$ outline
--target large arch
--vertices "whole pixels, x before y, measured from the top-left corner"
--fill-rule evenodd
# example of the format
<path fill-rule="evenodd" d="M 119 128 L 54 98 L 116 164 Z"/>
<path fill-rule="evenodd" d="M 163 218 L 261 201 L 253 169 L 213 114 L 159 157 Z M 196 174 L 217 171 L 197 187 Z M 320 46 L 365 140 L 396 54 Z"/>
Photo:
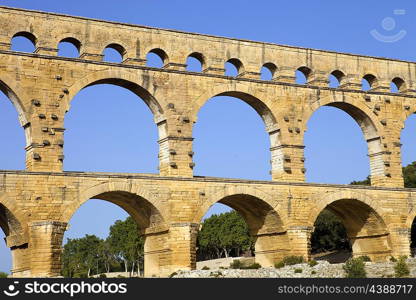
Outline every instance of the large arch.
<path fill-rule="evenodd" d="M 15 202 L 10 200 L 10 198 L 5 194 L 0 195 L 0 229 L 4 232 L 6 247 L 11 249 L 11 275 L 14 277 L 23 277 L 30 276 L 30 264 L 28 252 L 28 225 L 27 218 L 21 210 L 16 206 Z"/>
<path fill-rule="evenodd" d="M 370 174 L 372 179 L 385 176 L 385 166 L 383 160 L 383 150 L 381 137 L 383 129 L 374 114 L 366 105 L 354 100 L 349 102 L 343 101 L 337 101 L 331 97 L 323 97 L 321 101 L 317 101 L 311 105 L 309 110 L 305 114 L 304 118 L 305 122 L 305 131 L 307 128 L 306 124 L 307 124 L 313 114 L 321 107 L 326 106 L 337 108 L 343 111 L 353 118 L 360 128 L 367 143 L 368 154 L 370 162 Z"/>
<path fill-rule="evenodd" d="M 233 85 L 226 85 L 214 86 L 209 92 L 205 92 L 196 99 L 191 110 L 190 115 L 191 120 L 195 125 L 197 122 L 198 114 L 208 100 L 214 97 L 221 96 L 226 96 L 236 98 L 242 101 L 254 109 L 261 118 L 264 124 L 265 130 L 269 136 L 269 143 L 270 155 L 267 161 L 270 161 L 272 179 L 274 175 L 282 171 L 282 166 L 283 154 L 282 149 L 279 148 L 280 142 L 280 134 L 277 116 L 273 112 L 271 108 L 271 104 L 261 100 L 257 97 L 253 95 L 253 91 L 246 86 L 237 83 Z"/>
<path fill-rule="evenodd" d="M 78 92 L 87 87 L 99 84 L 113 84 L 128 89 L 142 99 L 148 106 L 152 112 L 156 123 L 159 123 L 165 120 L 163 107 L 167 107 L 159 99 L 157 100 L 154 96 L 155 88 L 156 84 L 150 76 L 142 75 L 144 76 L 138 76 L 130 72 L 122 70 L 115 70 L 110 68 L 107 70 L 95 72 L 79 80 L 69 87 L 68 92 L 70 98 L 67 103 L 66 111 L 69 111 L 71 102 L 73 98 Z"/>
<path fill-rule="evenodd" d="M 21 87 L 16 80 L 14 80 L 9 76 L 4 74 L 0 76 L 0 91 L 4 93 L 6 97 L 10 100 L 16 110 L 18 114 L 18 120 L 20 124 L 24 129 L 25 137 L 25 143 L 26 147 L 31 144 L 32 138 L 30 126 L 26 126 L 31 123 L 29 123 L 28 119 L 29 114 L 26 109 L 24 104 L 29 98 L 25 92 Z"/>
<path fill-rule="evenodd" d="M 308 225 L 312 227 L 319 214 L 324 210 L 328 210 L 337 216 L 342 222 L 345 227 L 347 234 L 352 246 L 353 256 L 368 256 L 374 261 L 383 261 L 389 258 L 392 253 L 392 248 L 389 231 L 385 222 L 385 218 L 379 205 L 372 199 L 369 196 L 353 191 L 331 193 L 323 198 L 321 194 L 316 196 L 312 201 L 315 205 L 310 211 L 308 218 Z"/>
<path fill-rule="evenodd" d="M 126 210 L 136 221 L 142 229 L 154 227 L 157 225 L 161 227 L 165 226 L 165 220 L 168 218 L 167 213 L 167 208 L 162 200 L 149 190 L 148 190 L 143 187 L 134 186 L 119 182 L 106 182 L 86 188 L 80 191 L 76 198 L 69 202 L 62 210 L 61 221 L 68 223 L 72 216 L 79 208 L 83 204 L 92 198 L 99 199 L 111 202 Z M 142 207 L 146 210 L 142 212 L 139 211 Z M 151 222 L 150 217 L 152 217 L 154 222 Z"/>
<path fill-rule="evenodd" d="M 240 214 L 245 221 L 248 227 L 250 235 L 255 239 L 255 256 L 256 262 L 260 263 L 263 267 L 267 267 L 274 266 L 274 263 L 280 260 L 290 252 L 289 239 L 286 228 L 285 219 L 276 211 L 276 205 L 270 196 L 254 189 L 252 194 L 244 189 L 231 189 L 216 193 L 209 198 L 198 210 L 194 216 L 193 223 L 200 223 L 210 207 L 216 203 L 220 203 L 229 206 Z M 196 249 L 194 244 L 191 249 Z"/>
<path fill-rule="evenodd" d="M 25 108 L 24 104 L 29 98 L 22 88 L 21 85 L 17 84 L 17 81 L 12 79 L 10 76 L 3 74 L 0 77 L 0 90 L 7 96 L 14 106 L 18 113 L 20 125 L 23 126 L 28 123 L 28 115 Z"/>
<path fill-rule="evenodd" d="M 258 113 L 265 123 L 266 129 L 269 132 L 276 131 L 278 128 L 277 122 L 277 118 L 271 109 L 269 104 L 261 100 L 257 97 L 253 95 L 253 91 L 245 85 L 236 83 L 232 85 L 227 84 L 214 86 L 210 90 L 205 92 L 197 98 L 193 104 L 193 107 L 191 113 L 192 121 L 197 123 L 197 117 L 198 113 L 205 103 L 210 99 L 217 96 L 228 96 L 237 98 L 243 101 L 249 105 Z"/>
<path fill-rule="evenodd" d="M 167 209 L 163 202 L 150 191 L 144 188 L 116 182 L 107 182 L 83 189 L 76 198 L 63 207 L 60 220 L 65 223 L 69 223 L 71 218 L 81 205 L 91 199 L 97 199 L 109 202 L 118 206 L 127 212 L 135 221 L 139 228 L 139 234 L 144 237 L 144 275 L 147 277 L 160 275 L 161 271 L 165 266 L 169 254 L 168 237 L 168 226 L 166 222 L 168 216 L 166 215 Z M 59 241 L 62 245 L 63 234 Z"/>

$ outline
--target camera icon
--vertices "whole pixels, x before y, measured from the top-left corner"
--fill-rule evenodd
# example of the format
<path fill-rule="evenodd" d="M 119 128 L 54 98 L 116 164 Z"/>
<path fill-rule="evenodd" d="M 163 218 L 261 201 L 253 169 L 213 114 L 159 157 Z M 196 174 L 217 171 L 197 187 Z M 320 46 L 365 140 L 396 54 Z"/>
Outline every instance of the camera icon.
<path fill-rule="evenodd" d="M 387 43 L 393 43 L 398 41 L 402 39 L 406 36 L 407 32 L 406 30 L 401 30 L 395 34 L 386 35 L 381 33 L 378 30 L 374 29 L 370 31 L 370 33 L 376 40 Z M 390 32 L 396 28 L 396 22 L 394 18 L 390 17 L 387 17 L 382 20 L 381 25 L 383 29 L 387 32 Z M 393 11 L 394 15 L 404 15 L 406 14 L 406 10 L 402 9 L 397 9 Z"/>
<path fill-rule="evenodd" d="M 9 285 L 7 290 L 5 290 L 3 291 L 5 295 L 10 296 L 8 297 L 13 297 L 19 294 L 20 292 L 20 291 L 16 289 L 16 285 L 17 286 L 19 282 L 18 281 L 14 281 L 14 283 Z"/>

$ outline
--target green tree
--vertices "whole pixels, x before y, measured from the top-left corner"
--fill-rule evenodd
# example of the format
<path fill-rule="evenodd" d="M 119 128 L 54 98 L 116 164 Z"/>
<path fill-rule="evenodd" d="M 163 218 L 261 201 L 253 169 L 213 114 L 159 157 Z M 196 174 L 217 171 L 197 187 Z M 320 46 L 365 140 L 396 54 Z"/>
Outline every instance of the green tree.
<path fill-rule="evenodd" d="M 198 235 L 197 244 L 198 252 L 197 254 L 199 259 L 208 259 L 235 256 L 240 256 L 241 252 L 252 249 L 254 244 L 249 232 L 247 225 L 243 218 L 235 211 L 230 211 L 232 212 L 223 213 L 219 215 L 214 215 L 204 220 L 200 231 Z"/>
<path fill-rule="evenodd" d="M 110 228 L 110 233 L 107 239 L 111 253 L 113 253 L 115 257 L 123 262 L 125 268 L 125 272 L 133 272 L 137 266 L 138 274 L 142 268 L 144 256 L 144 241 L 142 237 L 140 237 L 139 232 L 137 225 L 133 219 L 129 216 L 125 221 L 117 220 Z"/>
<path fill-rule="evenodd" d="M 98 273 L 98 267 L 100 259 L 99 252 L 103 240 L 99 238 L 94 235 L 86 235 L 85 237 L 77 239 L 68 239 L 68 240 L 64 247 L 62 257 L 62 270 L 63 276 L 68 277 L 89 277 L 93 268 L 95 268 Z"/>
<path fill-rule="evenodd" d="M 336 250 L 349 249 L 350 247 L 348 239 L 345 228 L 342 222 L 334 214 L 327 210 L 323 210 L 319 215 L 316 220 L 314 225 L 315 229 L 311 237 L 311 243 L 312 251 L 315 252 L 327 251 Z"/>

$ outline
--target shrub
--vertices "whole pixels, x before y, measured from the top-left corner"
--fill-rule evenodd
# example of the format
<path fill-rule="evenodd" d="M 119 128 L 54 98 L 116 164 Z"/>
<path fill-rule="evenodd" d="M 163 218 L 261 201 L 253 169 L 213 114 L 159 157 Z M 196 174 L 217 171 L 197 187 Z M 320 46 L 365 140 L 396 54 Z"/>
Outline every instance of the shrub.
<path fill-rule="evenodd" d="M 318 263 L 316 260 L 312 260 L 308 262 L 309 266 L 312 267 L 316 266 Z"/>
<path fill-rule="evenodd" d="M 275 266 L 276 269 L 279 269 L 284 267 L 285 265 L 283 261 L 278 261 L 280 262 L 276 262 L 274 266 Z"/>
<path fill-rule="evenodd" d="M 362 259 L 363 262 L 371 262 L 371 260 L 369 256 L 365 255 L 366 256 L 361 256 L 357 258 Z"/>
<path fill-rule="evenodd" d="M 294 271 L 294 273 L 302 273 L 303 270 L 299 268 L 296 268 Z"/>
<path fill-rule="evenodd" d="M 8 276 L 8 274 L 4 272 L 0 272 L 0 278 L 7 278 Z"/>
<path fill-rule="evenodd" d="M 204 270 L 209 270 L 211 269 L 207 266 L 205 266 L 201 269 Z"/>
<path fill-rule="evenodd" d="M 366 278 L 365 264 L 364 263 L 363 259 L 359 258 L 351 258 L 347 260 L 348 261 L 344 264 L 343 268 L 346 273 L 346 278 Z"/>
<path fill-rule="evenodd" d="M 397 259 L 395 257 L 391 256 L 390 258 L 390 262 L 397 262 Z"/>
<path fill-rule="evenodd" d="M 224 275 L 219 271 L 215 272 L 211 272 L 210 274 L 210 277 L 219 278 L 217 277 L 221 277 Z"/>
<path fill-rule="evenodd" d="M 292 265 L 299 264 L 304 262 L 304 260 L 302 256 L 286 256 L 288 257 L 284 257 L 283 260 L 284 265 Z"/>
<path fill-rule="evenodd" d="M 115 278 L 126 278 L 126 277 L 122 275 L 119 275 Z"/>
<path fill-rule="evenodd" d="M 406 262 L 406 256 L 401 256 L 396 263 L 396 264 L 394 267 L 395 273 L 395 277 L 407 277 L 410 275 L 410 271 L 408 266 Z"/>
<path fill-rule="evenodd" d="M 243 265 L 241 261 L 239 260 L 233 260 L 232 264 L 231 262 L 230 264 L 230 268 L 233 269 L 239 269 L 243 268 Z"/>
<path fill-rule="evenodd" d="M 258 263 L 254 263 L 246 267 L 243 268 L 245 269 L 260 269 L 261 267 L 262 266 Z"/>
<path fill-rule="evenodd" d="M 99 278 L 107 278 L 106 274 L 103 273 L 99 275 Z"/>
<path fill-rule="evenodd" d="M 170 278 L 171 278 L 177 275 L 179 273 L 176 272 L 174 272 L 170 274 L 169 277 Z"/>
<path fill-rule="evenodd" d="M 313 269 L 311 272 L 312 275 L 315 275 L 316 273 L 315 269 L 314 271 Z"/>

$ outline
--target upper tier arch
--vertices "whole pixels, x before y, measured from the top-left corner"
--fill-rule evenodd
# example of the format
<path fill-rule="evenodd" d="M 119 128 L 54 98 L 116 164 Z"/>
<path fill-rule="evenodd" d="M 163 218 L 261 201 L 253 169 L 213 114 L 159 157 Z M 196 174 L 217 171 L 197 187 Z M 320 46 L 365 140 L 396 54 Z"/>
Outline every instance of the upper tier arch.
<path fill-rule="evenodd" d="M 156 91 L 155 85 L 151 77 L 145 74 L 141 76 L 133 74 L 131 72 L 109 69 L 107 70 L 95 72 L 80 79 L 70 86 L 69 91 L 69 99 L 67 103 L 66 111 L 69 111 L 71 102 L 73 98 L 78 92 L 87 87 L 99 84 L 112 84 L 126 88 L 141 98 L 147 104 L 154 116 L 155 122 L 158 123 L 165 119 L 163 107 L 166 106 L 162 104 L 153 96 Z"/>

